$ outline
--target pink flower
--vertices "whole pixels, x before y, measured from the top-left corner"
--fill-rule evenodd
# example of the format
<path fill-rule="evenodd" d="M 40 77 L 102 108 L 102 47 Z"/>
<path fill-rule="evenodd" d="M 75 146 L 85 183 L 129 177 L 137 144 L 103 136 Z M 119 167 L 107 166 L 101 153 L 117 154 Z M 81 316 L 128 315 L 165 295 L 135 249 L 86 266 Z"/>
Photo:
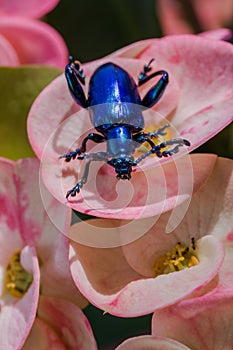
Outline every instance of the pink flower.
<path fill-rule="evenodd" d="M 39 163 L 37 159 L 25 159 L 15 162 L 0 158 L 0 240 L 1 292 L 0 305 L 1 309 L 0 318 L 0 343 L 2 347 L 11 350 L 22 347 L 30 331 L 36 316 L 40 293 L 47 298 L 42 302 L 42 311 L 39 307 L 39 316 L 43 310 L 45 304 L 49 305 L 49 297 L 53 297 L 52 306 L 59 313 L 60 308 L 62 313 L 66 307 L 71 308 L 70 303 L 74 303 L 79 306 L 72 305 L 75 311 L 75 316 L 66 319 L 69 325 L 80 313 L 76 308 L 86 306 L 87 302 L 74 285 L 70 272 L 68 259 L 69 243 L 64 234 L 68 231 L 70 223 L 71 213 L 70 209 L 62 205 L 53 198 L 39 181 Z M 50 318 L 56 312 L 51 310 Z M 89 327 L 85 321 L 85 328 Z M 67 299 L 63 302 L 59 299 Z M 56 321 L 62 323 L 62 319 Z M 83 319 L 79 322 L 84 323 Z"/>
<path fill-rule="evenodd" d="M 97 349 L 91 328 L 85 316 L 78 306 L 66 300 L 62 299 L 41 296 L 40 298 L 37 316 L 30 333 L 23 348 L 25 350 L 30 350 L 34 348 L 37 343 L 37 349 L 44 350 L 49 348 L 58 349 L 67 349 L 71 350 L 84 349 L 93 350 Z"/>
<path fill-rule="evenodd" d="M 176 171 L 178 157 L 185 152 L 184 148 L 176 155 L 172 157 L 174 163 L 170 162 L 164 166 L 164 158 L 147 157 L 132 175 L 131 181 L 118 181 L 110 167 L 100 162 L 92 162 L 88 181 L 77 196 L 66 201 L 65 197 L 68 190 L 74 186 L 83 171 L 84 161 L 63 162 L 58 156 L 76 149 L 87 134 L 94 130 L 87 111 L 75 104 L 69 92 L 63 74 L 50 84 L 37 98 L 30 112 L 28 120 L 28 131 L 29 139 L 34 151 L 42 163 L 42 177 L 47 188 L 58 200 L 81 212 L 101 217 L 116 218 L 142 218 L 157 214 L 172 208 L 190 196 L 197 183 L 200 183 L 199 173 L 203 177 L 201 166 L 192 169 L 193 164 L 189 157 L 183 157 L 181 168 Z M 233 89 L 232 85 L 233 73 L 233 46 L 227 43 L 191 35 L 182 35 L 147 40 L 135 43 L 120 50 L 103 59 L 85 64 L 84 71 L 88 80 L 96 68 L 105 62 L 112 61 L 124 68 L 136 79 L 143 67 L 147 63 L 154 57 L 152 67 L 154 71 L 164 69 L 169 72 L 170 82 L 163 96 L 153 109 L 145 112 L 145 129 L 154 130 L 160 125 L 170 124 L 170 138 L 177 135 L 190 141 L 189 151 L 193 150 L 215 135 L 232 121 L 233 109 Z M 141 87 L 139 95 L 143 96 L 155 82 L 151 81 Z M 102 143 L 91 150 L 105 150 L 106 145 Z M 151 169 L 146 173 L 139 170 Z M 93 147 L 93 143 L 89 142 L 89 147 Z"/>
<path fill-rule="evenodd" d="M 212 192 L 212 198 L 214 202 L 206 213 L 209 217 L 213 232 L 215 236 L 220 238 L 224 246 L 225 251 L 225 255 L 223 263 L 218 273 L 213 280 L 202 289 L 188 299 L 180 302 L 164 310 L 160 310 L 153 315 L 152 322 L 152 335 L 157 336 L 168 337 L 181 342 L 193 350 L 203 349 L 204 350 L 215 350 L 222 349 L 231 350 L 233 343 L 233 282 L 232 275 L 233 253 L 233 224 L 232 220 L 233 208 L 233 171 L 233 161 L 222 159 L 220 164 L 224 169 L 218 172 L 219 180 L 215 184 L 213 191 L 219 191 L 217 195 Z M 221 180 L 226 184 L 218 189 L 218 182 L 221 178 L 221 173 L 225 171 L 226 175 Z M 224 186 L 224 193 L 220 193 Z M 219 203 L 216 199 L 219 198 Z"/>
<path fill-rule="evenodd" d="M 186 346 L 171 339 L 160 337 L 153 336 L 149 335 L 144 335 L 146 336 L 141 336 L 130 338 L 126 340 L 117 347 L 116 350 L 142 350 L 140 349 L 149 350 L 190 350 L 190 349 L 186 347 Z"/>
<path fill-rule="evenodd" d="M 233 17 L 233 2 L 230 0 L 218 1 L 220 0 L 189 0 L 182 3 L 178 0 L 156 0 L 156 12 L 162 27 L 164 34 L 176 34 L 193 33 L 199 30 L 199 31 L 214 30 L 222 27 L 231 25 Z"/>
<path fill-rule="evenodd" d="M 225 241 L 229 246 L 232 242 L 233 223 L 232 219 L 233 203 L 232 189 L 233 185 L 233 161 L 222 158 L 217 158 L 213 155 L 205 155 L 207 160 L 212 160 L 212 170 L 203 185 L 194 193 L 187 211 L 179 225 L 170 234 L 166 233 L 172 213 L 169 211 L 159 216 L 140 220 L 125 221 L 94 219 L 72 225 L 69 237 L 74 240 L 70 254 L 72 275 L 77 286 L 90 302 L 107 312 L 117 316 L 126 317 L 134 317 L 163 309 L 184 299 L 206 293 L 207 287 L 214 286 L 218 278 L 225 287 L 217 289 L 220 298 L 228 289 L 232 292 L 232 280 L 229 273 L 231 265 L 228 259 L 229 254 Z M 108 235 L 115 240 L 115 248 L 108 248 Z M 89 247 L 83 245 L 83 239 L 89 232 Z M 176 216 L 183 212 L 184 202 L 177 209 Z M 94 239 L 101 242 L 103 248 L 95 248 Z M 196 297 L 192 300 L 195 304 Z M 165 334 L 155 333 L 163 336 Z"/>
<path fill-rule="evenodd" d="M 233 256 L 232 254 L 233 250 L 232 241 L 232 230 L 225 239 L 226 252 L 224 262 L 217 276 L 212 282 L 201 294 L 194 295 L 192 299 L 184 300 L 171 307 L 154 314 L 152 321 L 152 332 L 154 335 L 165 336 L 180 341 L 194 350 L 202 349 L 205 350 L 217 350 L 222 348 L 231 350 L 233 342 L 233 316 L 232 312 L 233 304 L 232 271 Z"/>
<path fill-rule="evenodd" d="M 8 1 L 2 0 L 0 4 L 0 66 L 17 66 L 23 64 L 41 64 L 63 68 L 67 61 L 68 53 L 64 41 L 57 31 L 47 24 L 34 18 L 39 18 L 54 8 L 58 2 L 58 0 L 49 0 L 43 1 L 37 0 L 27 1 L 20 1 L 10 0 Z"/>
<path fill-rule="evenodd" d="M 171 338 L 184 344 L 193 350 L 203 349 L 204 350 L 215 350 L 222 349 L 231 350 L 233 343 L 233 317 L 232 313 L 233 303 L 233 295 L 232 291 L 225 294 L 223 289 L 217 296 L 217 294 L 210 296 L 209 294 L 199 297 L 195 297 L 190 300 L 185 300 L 172 307 L 160 311 L 153 316 L 152 329 L 152 333 L 156 336 L 162 336 Z"/>

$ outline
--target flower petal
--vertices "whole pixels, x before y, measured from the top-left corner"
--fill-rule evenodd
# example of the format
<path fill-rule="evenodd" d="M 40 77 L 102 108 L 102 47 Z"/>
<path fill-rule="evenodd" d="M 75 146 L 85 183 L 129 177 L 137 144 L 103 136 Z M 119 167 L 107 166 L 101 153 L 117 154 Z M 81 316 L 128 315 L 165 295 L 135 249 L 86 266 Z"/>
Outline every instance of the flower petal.
<path fill-rule="evenodd" d="M 39 177 L 39 161 L 35 158 L 28 158 L 17 161 L 17 168 L 16 172 L 19 208 L 21 215 L 21 226 L 22 234 L 25 244 L 30 244 L 36 246 L 42 263 L 41 268 L 41 282 L 43 290 L 43 294 L 69 298 L 83 307 L 87 305 L 87 302 L 79 292 L 75 286 L 72 279 L 69 268 L 68 256 L 69 248 L 69 240 L 65 237 L 70 226 L 71 216 L 71 211 L 68 207 L 63 205 L 48 193 Z"/>
<path fill-rule="evenodd" d="M 171 339 L 153 336 L 147 335 L 145 336 L 140 336 L 128 339 L 119 345 L 116 349 L 117 350 L 142 350 L 140 349 L 149 350 L 190 350 L 190 348 L 186 347 L 186 346 Z"/>
<path fill-rule="evenodd" d="M 29 333 L 33 323 L 36 316 L 39 295 L 40 281 L 40 274 L 39 265 L 35 249 L 27 246 L 22 250 L 21 254 L 21 258 L 23 261 L 27 261 L 27 269 L 30 265 L 30 269 L 29 272 L 33 274 L 33 281 L 30 287 L 24 296 L 20 299 L 16 301 L 12 298 L 6 295 L 6 297 L 1 300 L 0 326 L 1 330 L 0 335 L 0 343 L 3 348 L 11 350 L 15 350 L 17 348 L 21 348 L 25 340 Z"/>
<path fill-rule="evenodd" d="M 119 224 L 115 223 L 115 236 L 113 235 L 114 225 L 107 225 L 103 219 L 105 235 L 111 227 L 110 235 L 122 248 L 109 249 L 110 244 L 103 249 L 85 247 L 73 242 L 71 254 L 71 271 L 76 284 L 83 294 L 93 303 L 104 310 L 118 316 L 129 317 L 141 315 L 170 305 L 195 292 L 195 295 L 206 294 L 212 295 L 232 291 L 232 284 L 231 271 L 232 261 L 231 254 L 233 238 L 232 205 L 232 160 L 220 158 L 216 161 L 214 157 L 215 161 L 205 181 L 194 194 L 188 208 L 187 212 L 183 213 L 184 203 L 177 207 L 183 215 L 182 220 L 169 235 L 165 234 L 171 213 L 167 212 L 158 217 L 141 220 L 123 221 Z M 156 259 L 162 256 L 178 242 L 181 242 L 188 246 L 194 237 L 198 244 L 197 252 L 199 264 L 191 268 L 172 273 L 168 275 L 160 275 L 156 278 L 152 278 L 155 274 L 153 269 Z M 75 230 L 80 232 L 87 231 L 92 224 L 97 227 L 92 233 L 98 235 L 98 226 L 94 220 L 89 223 L 76 224 L 72 229 L 74 238 Z M 124 237 L 128 232 L 136 236 L 135 241 L 129 244 L 125 244 Z M 139 231 L 142 231 L 142 237 L 138 237 Z M 218 272 L 217 286 L 215 277 Z M 224 245 L 226 253 L 224 261 Z M 90 245 L 94 246 L 92 240 Z M 104 235 L 99 239 L 103 240 Z"/>
<path fill-rule="evenodd" d="M 23 241 L 21 235 L 20 225 L 18 211 L 18 207 L 17 192 L 15 184 L 14 179 L 15 162 L 2 158 L 0 158 L 0 221 L 0 265 L 6 267 L 12 256 L 15 252 L 21 250 L 23 246 Z"/>
<path fill-rule="evenodd" d="M 96 349 L 96 345 L 92 330 L 89 323 L 87 319 L 80 309 L 75 305 L 71 303 L 66 300 L 53 298 L 41 297 L 40 300 L 38 312 L 38 317 L 48 323 L 56 332 L 64 345 L 66 349 L 71 349 L 75 350 L 82 349 Z"/>
<path fill-rule="evenodd" d="M 118 181 L 113 174 L 109 173 L 108 166 L 102 166 L 102 163 L 92 165 L 88 181 L 83 189 L 75 199 L 70 199 L 68 203 L 65 198 L 66 192 L 76 184 L 78 175 L 77 170 L 82 173 L 83 169 L 79 170 L 75 161 L 72 164 L 63 162 L 62 169 L 58 160 L 53 158 L 53 163 L 42 162 L 42 175 L 45 185 L 58 200 L 76 210 L 91 215 L 102 217 L 128 219 L 141 218 L 159 214 L 173 208 L 177 205 L 190 198 L 193 190 L 197 190 L 211 171 L 216 157 L 212 155 L 193 155 L 190 157 L 182 157 L 162 166 L 158 160 L 154 165 L 152 157 L 149 163 L 150 169 L 133 173 L 132 177 L 130 182 Z M 79 162 L 78 166 L 83 167 L 83 163 Z"/>
<path fill-rule="evenodd" d="M 211 236 L 205 236 L 199 242 L 199 253 L 200 263 L 194 267 L 166 275 L 160 275 L 155 278 L 146 278 L 129 267 L 121 255 L 120 248 L 115 248 L 116 255 L 113 259 L 113 249 L 106 250 L 104 260 L 103 258 L 103 251 L 86 247 L 82 249 L 76 244 L 72 245 L 77 248 L 78 257 L 72 249 L 71 252 L 71 272 L 77 286 L 90 302 L 107 312 L 120 317 L 133 317 L 147 314 L 151 312 L 171 305 L 198 290 L 209 282 L 216 274 L 222 262 L 224 253 L 221 245 L 218 240 Z M 100 265 L 104 263 L 104 274 Z M 90 259 L 92 255 L 92 260 L 87 262 L 86 258 Z M 113 263 L 116 267 L 113 271 Z M 82 250 L 86 253 L 82 255 Z"/>
<path fill-rule="evenodd" d="M 8 40 L 2 35 L 0 35 L 0 65 L 3 66 L 15 66 L 19 65 L 19 62 L 17 54 L 15 50 Z"/>
<path fill-rule="evenodd" d="M 1 16 L 0 29 L 1 34 L 9 41 L 17 53 L 21 65 L 22 64 L 43 64 L 60 68 L 62 68 L 66 65 L 68 57 L 67 49 L 64 41 L 57 31 L 47 24 L 37 20 L 33 20 L 19 17 L 15 17 Z"/>
<path fill-rule="evenodd" d="M 159 20 L 161 24 L 163 32 L 167 35 L 172 34 L 177 34 L 192 33 L 197 30 L 199 30 L 199 26 L 204 30 L 213 30 L 219 28 L 223 26 L 231 23 L 232 17 L 233 6 L 231 0 L 225 0 L 222 2 L 217 1 L 201 0 L 197 1 L 189 0 L 186 6 L 185 5 L 176 0 L 158 0 L 156 3 L 156 10 L 159 15 Z M 188 18 L 188 15 L 192 19 Z M 194 23 L 191 21 L 194 20 Z"/>
<path fill-rule="evenodd" d="M 231 30 L 226 28 L 218 28 L 220 29 L 210 30 L 206 31 L 199 34 L 200 36 L 211 39 L 218 40 L 227 40 L 231 39 L 233 34 Z"/>
<path fill-rule="evenodd" d="M 232 45 L 221 41 L 213 40 L 209 40 L 202 37 L 189 35 L 180 35 L 178 36 L 169 36 L 162 39 L 154 45 L 152 39 L 150 45 L 141 53 L 140 58 L 147 58 L 155 56 L 163 67 L 174 75 L 180 89 L 180 96 L 178 105 L 173 115 L 170 116 L 172 125 L 176 127 L 179 135 L 191 142 L 190 150 L 197 147 L 215 135 L 233 120 L 232 105 L 231 107 L 233 91 L 231 82 L 233 77 L 233 49 Z M 221 113 L 221 118 L 218 117 Z"/>
<path fill-rule="evenodd" d="M 188 346 L 194 350 L 202 349 L 205 350 L 217 350 L 223 348 L 227 350 L 231 350 L 233 342 L 233 316 L 232 312 L 233 302 L 233 296 L 229 297 L 223 295 L 218 298 L 206 298 L 205 296 L 183 301 L 176 305 L 161 311 L 154 315 L 152 321 L 152 335 L 168 337 L 181 342 Z"/>
<path fill-rule="evenodd" d="M 48 350 L 46 349 L 55 350 L 65 350 L 65 346 L 63 345 L 61 339 L 60 341 L 59 337 L 50 325 L 49 325 L 44 321 L 38 318 L 36 318 L 30 333 L 23 347 L 24 350 L 30 350 L 34 348 L 36 343 L 36 349 L 39 350 Z"/>
<path fill-rule="evenodd" d="M 165 35 L 176 34 L 193 33 L 193 29 L 189 23 L 185 20 L 182 7 L 180 3 L 178 1 L 168 0 L 159 0 L 157 1 L 156 2 L 156 11 L 159 15 L 159 20 L 162 27 L 163 32 Z"/>
<path fill-rule="evenodd" d="M 60 0 L 47 0 L 43 1 L 37 0 L 31 0 L 28 2 L 27 0 L 23 0 L 19 2 L 16 0 L 6 1 L 8 0 L 1 0 L 0 3 L 0 15 L 14 16 L 14 15 L 18 16 L 34 18 L 35 17 L 39 18 L 51 11 L 57 4 Z"/>

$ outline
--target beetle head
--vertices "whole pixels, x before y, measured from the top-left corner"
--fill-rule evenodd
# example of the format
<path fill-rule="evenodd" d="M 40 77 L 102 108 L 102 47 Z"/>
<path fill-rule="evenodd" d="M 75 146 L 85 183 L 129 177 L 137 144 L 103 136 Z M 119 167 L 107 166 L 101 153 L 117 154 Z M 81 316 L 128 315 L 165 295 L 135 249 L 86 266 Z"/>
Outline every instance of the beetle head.
<path fill-rule="evenodd" d="M 132 166 L 136 165 L 136 163 L 134 161 L 133 157 L 131 157 L 125 156 L 127 157 L 120 156 L 122 157 L 111 159 L 113 160 L 108 161 L 108 164 L 114 167 L 115 171 L 117 175 L 117 179 L 128 180 L 132 179 L 131 178 Z"/>

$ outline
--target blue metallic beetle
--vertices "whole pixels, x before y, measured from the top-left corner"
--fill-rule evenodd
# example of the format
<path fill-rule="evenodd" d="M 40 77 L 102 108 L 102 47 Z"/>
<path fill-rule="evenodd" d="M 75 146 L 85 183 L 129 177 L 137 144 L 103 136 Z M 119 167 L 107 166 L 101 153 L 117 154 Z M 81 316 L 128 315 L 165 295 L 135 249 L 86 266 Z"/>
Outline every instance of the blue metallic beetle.
<path fill-rule="evenodd" d="M 189 146 L 189 141 L 179 138 L 165 141 L 157 145 L 151 140 L 165 134 L 165 129 L 170 126 L 167 124 L 156 131 L 149 133 L 143 132 L 144 124 L 144 120 L 142 114 L 142 110 L 154 106 L 162 96 L 169 81 L 167 72 L 163 70 L 157 71 L 147 75 L 152 70 L 151 65 L 153 59 L 144 67 L 138 78 L 138 86 L 126 70 L 113 63 L 106 63 L 97 68 L 90 79 L 88 95 L 88 99 L 86 98 L 81 84 L 85 85 L 85 76 L 79 62 L 70 56 L 69 63 L 65 69 L 65 74 L 70 92 L 77 104 L 84 108 L 88 108 L 91 121 L 95 128 L 100 134 L 92 133 L 85 137 L 82 142 L 81 147 L 69 153 L 59 156 L 68 162 L 76 158 L 81 160 L 86 159 L 87 161 L 83 175 L 80 180 L 72 189 L 67 192 L 66 198 L 76 195 L 87 181 L 91 161 L 103 161 L 114 168 L 118 179 L 131 179 L 132 167 L 136 166 L 145 158 L 153 154 L 159 157 L 167 157 L 179 152 L 179 147 L 184 145 Z M 107 142 L 107 152 L 86 153 L 86 145 L 89 140 L 98 143 Z M 161 76 L 157 82 L 141 100 L 141 98 L 137 88 L 157 76 Z M 132 154 L 144 141 L 150 145 L 151 149 L 135 160 Z M 176 145 L 172 150 L 161 150 L 170 145 Z"/>

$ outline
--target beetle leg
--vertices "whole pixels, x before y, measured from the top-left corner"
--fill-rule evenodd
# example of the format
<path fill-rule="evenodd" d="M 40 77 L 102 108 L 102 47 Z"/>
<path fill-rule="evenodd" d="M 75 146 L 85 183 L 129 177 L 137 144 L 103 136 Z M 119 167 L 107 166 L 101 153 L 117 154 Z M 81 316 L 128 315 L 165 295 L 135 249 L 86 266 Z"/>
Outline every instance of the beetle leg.
<path fill-rule="evenodd" d="M 139 86 L 143 84 L 144 81 L 147 76 L 147 74 L 150 70 L 151 72 L 152 67 L 151 69 L 151 64 L 154 60 L 154 58 L 153 58 L 149 61 L 150 62 L 143 67 L 143 71 L 139 74 L 138 79 L 138 84 Z"/>
<path fill-rule="evenodd" d="M 162 96 L 164 92 L 169 81 L 168 73 L 165 71 L 163 70 L 152 73 L 150 76 L 147 76 L 144 78 L 143 83 L 151 79 L 156 76 L 161 75 L 163 75 L 162 76 L 159 80 L 147 93 L 142 100 L 142 105 L 148 108 L 152 107 L 153 105 L 157 103 Z"/>
<path fill-rule="evenodd" d="M 69 66 L 71 66 L 77 75 L 77 77 L 82 84 L 85 85 L 85 76 L 83 72 L 83 69 L 81 67 L 81 63 L 72 56 L 69 56 Z"/>
<path fill-rule="evenodd" d="M 153 143 L 152 149 L 146 152 L 134 162 L 137 164 L 147 157 L 153 154 L 155 154 L 159 157 L 166 157 L 171 156 L 179 151 L 179 147 L 186 146 L 190 146 L 190 142 L 184 139 L 178 138 L 174 139 L 165 141 L 158 145 L 156 145 L 150 140 L 151 143 Z M 160 151 L 164 148 L 171 145 L 176 145 L 173 149 L 166 151 Z M 145 141 L 148 142 L 148 139 L 145 135 Z M 144 143 L 143 142 L 141 137 L 140 143 Z"/>
<path fill-rule="evenodd" d="M 79 194 L 80 190 L 87 181 L 88 176 L 90 167 L 90 163 L 93 161 L 105 161 L 108 159 L 109 155 L 105 152 L 97 152 L 99 153 L 95 153 L 85 154 L 80 156 L 77 158 L 81 160 L 85 159 L 89 159 L 85 166 L 84 172 L 82 177 L 81 178 L 77 183 L 71 190 L 67 191 L 66 198 L 67 200 L 69 196 L 75 197 L 78 192 Z"/>
<path fill-rule="evenodd" d="M 150 145 L 152 149 L 155 146 L 153 142 L 150 138 L 148 134 L 144 132 L 140 132 L 138 133 L 133 135 L 132 137 L 133 141 L 137 142 L 141 144 L 141 143 L 148 142 Z"/>
<path fill-rule="evenodd" d="M 80 105 L 81 107 L 86 108 L 88 107 L 88 102 L 86 98 L 82 87 L 80 83 L 85 84 L 85 74 L 84 76 L 83 71 L 80 67 L 80 63 L 78 61 L 74 60 L 72 56 L 70 56 L 69 64 L 66 65 L 65 70 L 65 74 L 68 85 L 70 92 L 76 103 Z"/>
<path fill-rule="evenodd" d="M 72 197 L 76 196 L 76 194 L 80 192 L 80 190 L 83 186 L 86 183 L 89 172 L 89 169 L 91 161 L 90 159 L 85 166 L 84 172 L 83 176 L 82 176 L 80 181 L 78 181 L 78 182 L 71 190 L 67 191 L 66 198 L 66 199 L 71 195 Z"/>
<path fill-rule="evenodd" d="M 163 131 L 167 128 L 171 126 L 169 124 L 165 124 L 165 125 L 157 130 L 155 130 L 152 132 L 146 133 L 142 131 L 143 132 L 139 132 L 133 135 L 133 140 L 140 143 L 144 142 L 144 137 L 151 138 L 149 139 L 155 138 L 159 138 L 159 135 L 163 135 L 162 136 L 166 135 L 166 131 Z M 147 141 L 146 139 L 145 141 Z"/>
<path fill-rule="evenodd" d="M 169 124 L 165 124 L 165 125 L 157 130 L 155 130 L 152 132 L 148 133 L 148 136 L 152 138 L 158 138 L 160 134 L 161 135 L 163 136 L 166 135 L 166 131 L 163 131 L 167 128 L 171 126 Z"/>
<path fill-rule="evenodd" d="M 162 96 L 164 92 L 169 81 L 169 77 L 167 72 L 164 70 L 157 71 L 149 75 L 146 74 L 150 71 L 151 71 L 151 63 L 152 63 L 154 59 L 152 59 L 148 64 L 144 66 L 144 70 L 141 72 L 138 78 L 138 86 L 140 86 L 157 76 L 162 75 L 162 76 L 159 80 L 148 92 L 142 100 L 142 105 L 148 108 L 152 107 Z"/>
<path fill-rule="evenodd" d="M 66 163 L 67 162 L 71 161 L 71 159 L 75 159 L 77 155 L 81 155 L 81 154 L 86 152 L 86 144 L 88 140 L 92 140 L 93 142 L 100 143 L 105 141 L 106 140 L 105 137 L 99 134 L 94 133 L 90 133 L 89 135 L 85 137 L 80 148 L 78 148 L 74 151 L 72 151 L 59 157 L 60 158 L 65 158 Z"/>

